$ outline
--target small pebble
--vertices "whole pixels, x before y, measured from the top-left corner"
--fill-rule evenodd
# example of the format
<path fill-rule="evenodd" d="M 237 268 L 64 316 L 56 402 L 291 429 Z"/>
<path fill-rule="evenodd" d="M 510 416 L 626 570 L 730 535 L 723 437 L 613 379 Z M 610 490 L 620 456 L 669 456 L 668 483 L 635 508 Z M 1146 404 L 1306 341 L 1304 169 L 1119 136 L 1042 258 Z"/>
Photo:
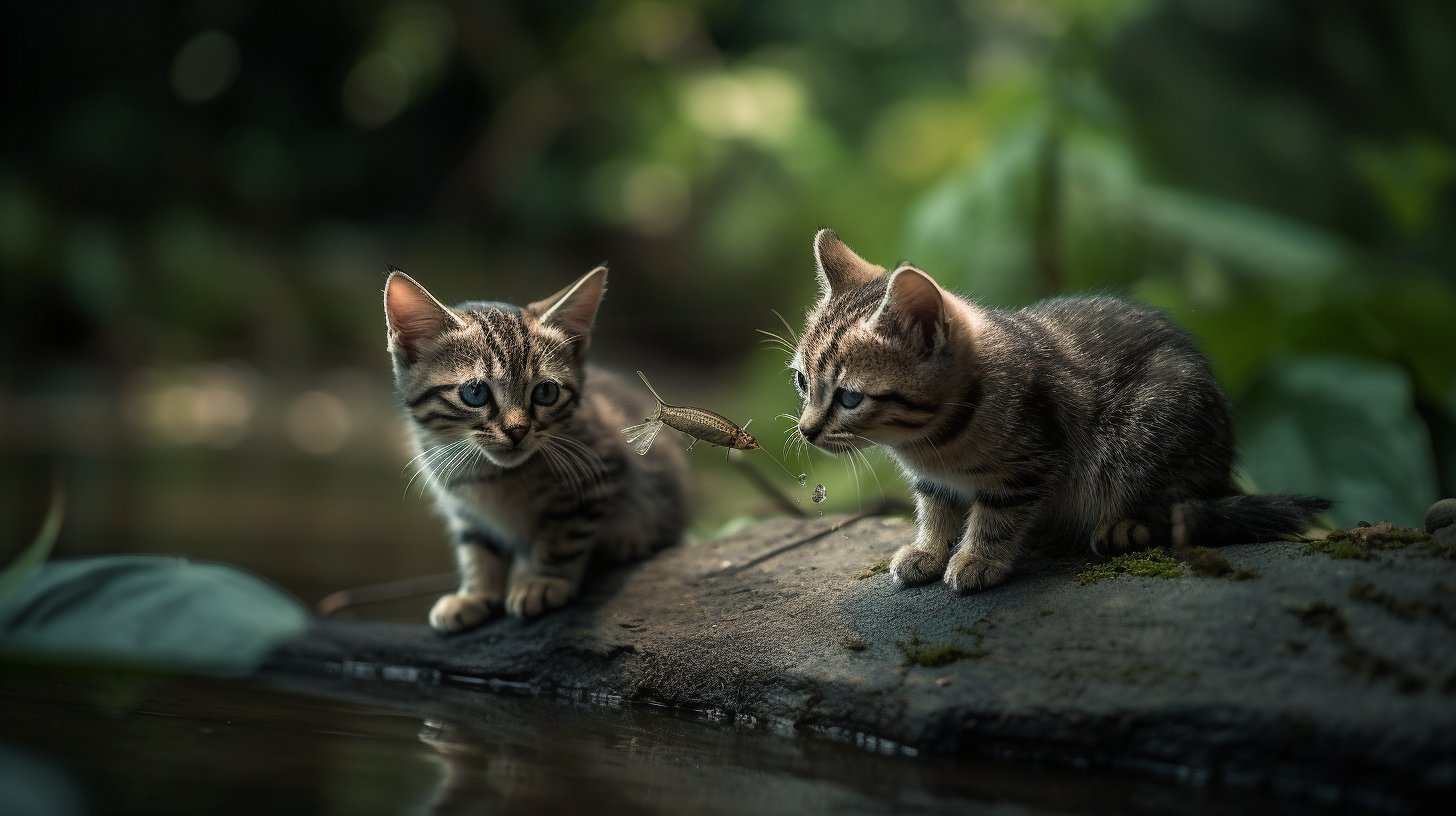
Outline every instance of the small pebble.
<path fill-rule="evenodd" d="M 817 484 L 811 497 L 812 501 L 817 504 L 823 501 L 827 498 L 827 490 L 823 484 Z"/>
<path fill-rule="evenodd" d="M 1456 524 L 1456 498 L 1446 498 L 1437 502 L 1430 507 L 1425 516 L 1425 528 L 1426 532 L 1434 535 L 1437 530 Z"/>
<path fill-rule="evenodd" d="M 935 681 L 937 685 L 942 687 L 950 685 L 955 680 L 955 675 L 947 675 L 939 678 Z"/>

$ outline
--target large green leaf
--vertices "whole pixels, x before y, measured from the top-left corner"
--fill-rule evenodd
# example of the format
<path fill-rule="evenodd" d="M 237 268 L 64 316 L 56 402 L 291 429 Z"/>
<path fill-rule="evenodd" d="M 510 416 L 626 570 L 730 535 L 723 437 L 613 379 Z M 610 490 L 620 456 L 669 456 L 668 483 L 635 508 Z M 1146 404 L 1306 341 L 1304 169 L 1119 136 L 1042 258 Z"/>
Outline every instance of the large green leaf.
<path fill-rule="evenodd" d="M 0 600 L 17 589 L 42 565 L 49 554 L 59 533 L 64 515 L 64 492 L 58 479 L 54 488 L 49 511 L 36 538 L 0 574 Z"/>
<path fill-rule="evenodd" d="M 1242 463 L 1261 490 L 1281 490 L 1326 496 L 1340 502 L 1331 515 L 1346 527 L 1358 520 L 1388 520 L 1401 525 L 1417 525 L 1437 495 L 1435 465 L 1428 429 L 1415 410 L 1411 380 L 1400 367 L 1357 357 L 1321 355 L 1294 358 L 1274 366 L 1252 389 L 1241 405 Z"/>
<path fill-rule="evenodd" d="M 113 556 L 48 563 L 18 589 L 0 600 L 0 656 L 20 658 L 175 670 L 224 675 L 249 674 L 274 646 L 303 632 L 310 615 L 299 602 L 255 576 L 227 566 L 191 563 L 183 559 L 157 556 Z"/>

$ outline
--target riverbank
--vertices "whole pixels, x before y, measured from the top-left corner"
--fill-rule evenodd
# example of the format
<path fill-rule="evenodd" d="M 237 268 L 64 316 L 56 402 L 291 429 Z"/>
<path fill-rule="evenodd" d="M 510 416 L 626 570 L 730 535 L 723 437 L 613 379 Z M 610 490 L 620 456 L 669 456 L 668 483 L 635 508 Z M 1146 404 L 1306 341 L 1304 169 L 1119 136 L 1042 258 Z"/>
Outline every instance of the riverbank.
<path fill-rule="evenodd" d="M 321 620 L 308 635 L 275 653 L 271 672 L 321 673 L 398 682 L 435 682 L 618 702 L 644 700 L 779 729 L 810 730 L 886 753 L 968 754 L 1123 769 L 1200 784 L 1267 789 L 1317 800 L 1393 810 L 1456 788 L 1456 562 L 1427 557 L 1419 547 L 1384 551 L 1368 559 L 1334 559 L 1285 542 L 1220 549 L 1235 570 L 1222 576 L 1103 577 L 1085 571 L 1087 558 L 1044 559 L 997 589 L 961 598 L 940 584 L 896 590 L 881 565 L 912 532 L 906 521 L 892 519 L 828 517 L 769 521 L 724 539 L 666 552 L 648 562 L 604 576 L 571 608 L 528 624 L 508 618 L 448 639 L 420 625 Z"/>

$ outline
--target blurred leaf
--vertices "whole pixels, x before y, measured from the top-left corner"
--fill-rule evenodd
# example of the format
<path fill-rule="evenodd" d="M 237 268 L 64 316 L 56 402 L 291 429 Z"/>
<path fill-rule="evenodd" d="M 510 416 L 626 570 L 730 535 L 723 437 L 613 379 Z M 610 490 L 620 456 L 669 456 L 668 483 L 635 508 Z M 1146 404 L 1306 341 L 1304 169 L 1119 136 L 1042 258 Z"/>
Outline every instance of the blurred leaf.
<path fill-rule="evenodd" d="M 44 562 L 49 555 L 61 528 L 64 515 L 65 498 L 63 488 L 58 480 L 53 490 L 50 507 L 41 529 L 31 544 L 26 547 L 0 575 L 0 599 L 4 599 L 25 583 Z"/>
<path fill-rule="evenodd" d="M 303 632 L 310 616 L 300 603 L 258 578 L 234 568 L 157 556 L 114 556 L 48 563 L 17 591 L 0 600 L 0 653 L 8 657 L 164 669 L 223 675 L 242 675 L 251 672 L 274 646 Z"/>
<path fill-rule="evenodd" d="M 1337 271 L 1344 262 L 1344 252 L 1339 242 L 1324 232 L 1259 209 L 1189 193 L 1147 189 L 1143 194 L 1140 204 L 1140 216 L 1148 226 L 1163 237 L 1193 247 L 1209 250 L 1220 256 L 1242 263 L 1275 281 L 1284 282 L 1318 281 Z"/>
<path fill-rule="evenodd" d="M 1048 125 L 1038 117 L 999 139 L 969 165 L 932 188 L 910 211 L 905 254 L 947 286 L 963 286 L 972 296 L 993 306 L 1023 304 L 1035 300 L 1042 288 L 1034 269 L 1032 224 L 1042 145 L 1049 136 Z"/>
<path fill-rule="evenodd" d="M 90 812 L 78 782 L 56 764 L 19 746 L 0 742 L 0 812 L 12 816 L 76 816 Z"/>
<path fill-rule="evenodd" d="M 1261 490 L 1289 491 L 1330 497 L 1339 503 L 1331 514 L 1343 527 L 1358 521 L 1391 521 L 1401 526 L 1418 524 L 1437 495 L 1435 466 L 1428 430 L 1414 409 L 1412 384 L 1406 373 L 1393 365 L 1355 357 L 1315 355 L 1290 359 L 1272 367 L 1241 404 L 1242 465 Z"/>

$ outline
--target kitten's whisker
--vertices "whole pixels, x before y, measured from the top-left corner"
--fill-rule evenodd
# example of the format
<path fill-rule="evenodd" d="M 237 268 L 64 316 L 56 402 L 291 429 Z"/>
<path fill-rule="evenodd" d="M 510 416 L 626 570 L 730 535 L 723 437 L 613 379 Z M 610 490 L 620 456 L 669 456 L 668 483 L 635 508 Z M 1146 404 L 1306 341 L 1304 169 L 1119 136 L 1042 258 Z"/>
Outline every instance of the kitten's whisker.
<path fill-rule="evenodd" d="M 781 322 L 789 333 L 789 334 L 796 346 L 799 341 L 799 336 L 783 315 L 776 310 L 771 308 L 770 310 Z"/>
<path fill-rule="evenodd" d="M 460 450 L 450 457 L 449 461 L 437 471 L 432 474 L 435 482 L 442 488 L 448 489 L 450 478 L 454 475 L 456 466 L 468 456 L 470 452 L 469 447 L 462 446 Z"/>
<path fill-rule="evenodd" d="M 402 500 L 407 496 L 414 481 L 422 474 L 432 471 L 437 463 L 452 453 L 459 447 L 470 442 L 470 438 L 466 437 L 449 443 L 432 447 L 411 460 L 411 464 L 417 460 L 424 459 L 420 464 L 418 469 L 408 482 L 403 492 Z"/>
<path fill-rule="evenodd" d="M 862 449 L 854 448 L 853 453 L 859 457 L 876 482 L 878 490 L 880 494 L 881 502 L 885 501 L 885 495 L 882 484 L 877 475 L 872 464 L 868 459 Z M 852 435 L 873 445 L 874 443 L 865 437 L 857 434 Z"/>

